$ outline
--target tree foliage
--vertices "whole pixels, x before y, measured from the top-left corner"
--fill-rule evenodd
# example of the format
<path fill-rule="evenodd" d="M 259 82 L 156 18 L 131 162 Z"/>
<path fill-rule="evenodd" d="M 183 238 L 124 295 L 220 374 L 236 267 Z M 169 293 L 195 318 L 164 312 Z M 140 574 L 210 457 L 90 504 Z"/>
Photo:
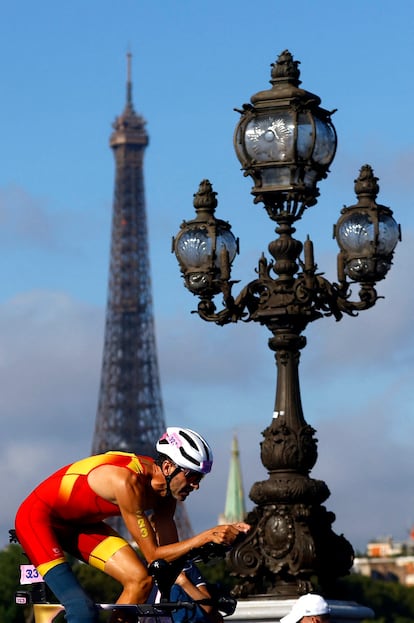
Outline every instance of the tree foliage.
<path fill-rule="evenodd" d="M 24 562 L 20 545 L 10 544 L 2 551 L 0 551 L 0 621 L 3 623 L 24 623 L 25 619 L 25 609 L 15 604 L 15 591 L 19 588 L 20 582 L 20 565 Z"/>
<path fill-rule="evenodd" d="M 370 619 L 370 623 L 412 623 L 414 620 L 414 587 L 407 587 L 397 582 L 388 582 L 379 580 L 375 580 L 361 575 L 352 574 L 340 580 L 337 585 L 336 599 L 351 600 L 371 608 L 375 614 L 376 619 Z"/>

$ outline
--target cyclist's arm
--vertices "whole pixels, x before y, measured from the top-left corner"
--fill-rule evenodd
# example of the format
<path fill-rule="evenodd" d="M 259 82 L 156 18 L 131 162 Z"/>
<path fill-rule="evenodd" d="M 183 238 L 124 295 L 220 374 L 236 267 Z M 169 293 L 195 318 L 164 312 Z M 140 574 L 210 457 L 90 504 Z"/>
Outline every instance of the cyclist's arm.
<path fill-rule="evenodd" d="M 163 527 L 163 542 L 158 545 L 155 533 L 146 515 L 144 506 L 145 494 L 137 480 L 132 478 L 120 478 L 114 489 L 117 501 L 125 524 L 139 548 L 148 563 L 161 558 L 170 562 L 186 554 L 191 550 L 204 545 L 209 542 L 225 545 L 230 545 L 236 538 L 240 532 L 247 532 L 251 527 L 241 521 L 237 524 L 221 525 L 204 531 L 188 539 L 177 542 L 167 542 L 177 534 L 173 516 L 174 507 L 165 507 L 166 514 L 162 521 Z M 156 514 L 160 516 L 160 510 Z"/>

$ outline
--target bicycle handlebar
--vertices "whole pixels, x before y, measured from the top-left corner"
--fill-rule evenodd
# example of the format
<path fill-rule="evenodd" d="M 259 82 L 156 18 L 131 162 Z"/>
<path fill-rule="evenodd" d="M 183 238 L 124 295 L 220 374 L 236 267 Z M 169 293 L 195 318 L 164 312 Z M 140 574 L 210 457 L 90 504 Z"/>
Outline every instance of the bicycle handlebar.
<path fill-rule="evenodd" d="M 140 616 L 155 616 L 166 613 L 166 612 L 171 613 L 180 608 L 184 608 L 188 610 L 191 610 L 195 608 L 196 604 L 195 602 L 185 601 L 179 601 L 175 602 L 166 602 L 155 604 L 118 604 L 102 603 L 96 604 L 98 609 L 106 611 L 115 610 L 118 612 L 122 612 L 122 611 L 135 613 Z"/>

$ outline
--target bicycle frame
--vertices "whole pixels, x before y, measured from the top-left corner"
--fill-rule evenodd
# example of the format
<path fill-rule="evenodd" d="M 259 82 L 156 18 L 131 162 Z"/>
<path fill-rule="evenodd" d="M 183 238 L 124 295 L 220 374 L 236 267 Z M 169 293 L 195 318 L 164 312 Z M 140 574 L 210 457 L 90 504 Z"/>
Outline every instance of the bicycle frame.
<path fill-rule="evenodd" d="M 136 615 L 136 623 L 172 623 L 172 612 L 180 608 L 185 608 L 191 611 L 195 606 L 194 602 L 181 601 L 179 602 L 168 602 L 156 604 L 129 605 L 121 604 L 96 604 L 99 611 L 112 613 L 116 612 Z M 59 614 L 64 612 L 64 608 L 61 604 L 39 603 L 34 603 L 33 606 L 34 623 L 53 623 Z"/>

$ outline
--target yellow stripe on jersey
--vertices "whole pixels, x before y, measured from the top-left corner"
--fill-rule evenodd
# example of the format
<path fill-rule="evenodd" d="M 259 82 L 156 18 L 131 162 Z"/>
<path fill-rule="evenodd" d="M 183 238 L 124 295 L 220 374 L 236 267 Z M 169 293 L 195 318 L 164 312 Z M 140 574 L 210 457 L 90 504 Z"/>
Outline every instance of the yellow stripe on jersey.
<path fill-rule="evenodd" d="M 77 480 L 80 475 L 87 475 L 96 467 L 107 464 L 113 464 L 113 456 L 118 455 L 130 457 L 130 462 L 124 466 L 137 473 L 142 473 L 143 470 L 142 465 L 137 456 L 131 453 L 110 451 L 104 454 L 88 457 L 76 462 L 69 466 L 65 474 L 63 475 L 58 494 L 58 499 L 66 503 L 70 497 Z"/>
<path fill-rule="evenodd" d="M 128 456 L 132 459 L 130 461 L 126 466 L 126 467 L 137 473 L 141 473 L 143 472 L 143 468 L 138 456 L 132 453 L 123 452 L 119 451 L 120 452 L 114 451 L 110 451 L 105 454 L 108 455 L 115 455 Z"/>

